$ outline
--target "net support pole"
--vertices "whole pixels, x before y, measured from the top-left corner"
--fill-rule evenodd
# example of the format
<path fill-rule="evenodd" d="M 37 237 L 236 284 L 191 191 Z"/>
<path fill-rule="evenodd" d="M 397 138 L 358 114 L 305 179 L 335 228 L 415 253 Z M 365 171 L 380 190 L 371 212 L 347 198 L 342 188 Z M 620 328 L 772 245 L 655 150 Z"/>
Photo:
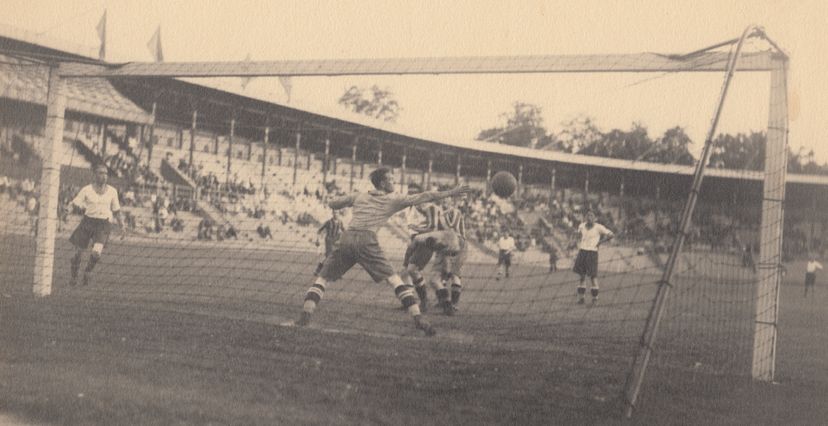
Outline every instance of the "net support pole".
<path fill-rule="evenodd" d="M 190 134 L 189 157 L 189 165 L 190 171 L 196 170 L 194 163 L 194 159 L 195 141 L 197 129 L 198 115 L 197 109 L 193 109 L 192 116 Z M 189 175 L 192 176 L 192 174 Z"/>
<path fill-rule="evenodd" d="M 459 153 L 457 154 L 456 163 L 455 184 L 455 185 L 459 185 L 460 184 L 461 172 L 462 165 L 461 160 L 461 154 Z"/>
<path fill-rule="evenodd" d="M 408 193 L 405 191 L 406 183 L 406 170 L 407 154 L 407 150 L 404 149 L 401 161 L 401 166 L 400 191 L 403 193 Z"/>
<path fill-rule="evenodd" d="M 262 148 L 262 160 L 261 177 L 261 181 L 260 186 L 263 191 L 266 181 L 266 176 L 268 156 L 268 148 L 270 128 L 270 121 L 269 116 L 266 120 L 266 125 L 264 131 L 263 143 Z"/>
<path fill-rule="evenodd" d="M 662 277 L 658 284 L 654 298 L 640 340 L 638 352 L 635 357 L 625 385 L 626 417 L 631 417 L 637 401 L 653 349 L 660 323 L 671 287 L 671 281 L 686 235 L 689 230 L 694 209 L 702 183 L 706 166 L 710 155 L 713 140 L 731 81 L 735 71 L 744 41 L 750 34 L 756 32 L 756 27 L 752 25 L 745 29 L 737 45 L 734 53 L 730 56 L 723 84 L 713 118 L 710 125 L 702 152 L 697 162 L 690 194 L 684 208 L 678 232 L 671 247 L 671 252 L 663 271 Z"/>
<path fill-rule="evenodd" d="M 323 192 L 326 192 L 327 185 L 328 179 L 328 172 L 330 157 L 330 132 L 328 131 L 325 137 L 325 142 L 324 155 L 322 167 L 322 178 Z"/>
<path fill-rule="evenodd" d="M 35 261 L 34 265 L 33 292 L 35 296 L 43 297 L 51 294 L 52 290 L 53 272 L 55 253 L 55 244 L 60 181 L 60 166 L 59 149 L 63 139 L 66 98 L 65 88 L 66 84 L 60 73 L 60 65 L 49 67 L 45 137 L 42 152 L 43 159 L 41 178 L 40 207 L 38 217 Z"/>
<path fill-rule="evenodd" d="M 233 148 L 235 132 L 236 118 L 236 113 L 234 109 L 230 122 L 230 129 L 228 141 L 227 157 L 226 176 L 226 184 L 229 184 L 231 180 L 231 165 L 233 154 Z"/>
<path fill-rule="evenodd" d="M 298 164 L 299 157 L 299 153 L 301 146 L 301 140 L 302 136 L 301 131 L 301 125 L 300 123 L 295 134 L 295 149 L 294 154 L 293 169 L 292 186 L 295 187 L 297 182 Z"/>
<path fill-rule="evenodd" d="M 349 182 L 349 191 L 354 191 L 355 170 L 357 154 L 357 147 L 359 140 L 358 135 L 353 141 L 351 157 L 350 177 Z"/>
<path fill-rule="evenodd" d="M 151 167 L 150 160 L 151 153 L 154 147 L 154 132 L 156 117 L 157 101 L 153 101 L 151 108 L 151 114 L 149 126 L 148 156 L 148 167 Z"/>
<path fill-rule="evenodd" d="M 770 382 L 774 380 L 778 317 L 781 255 L 783 228 L 783 206 L 785 195 L 785 184 L 787 161 L 788 111 L 787 98 L 787 58 L 782 57 L 776 59 L 770 74 L 770 95 L 769 116 L 765 157 L 765 168 L 760 239 L 760 257 L 758 267 L 758 280 L 756 288 L 756 295 L 752 376 L 754 380 Z"/>

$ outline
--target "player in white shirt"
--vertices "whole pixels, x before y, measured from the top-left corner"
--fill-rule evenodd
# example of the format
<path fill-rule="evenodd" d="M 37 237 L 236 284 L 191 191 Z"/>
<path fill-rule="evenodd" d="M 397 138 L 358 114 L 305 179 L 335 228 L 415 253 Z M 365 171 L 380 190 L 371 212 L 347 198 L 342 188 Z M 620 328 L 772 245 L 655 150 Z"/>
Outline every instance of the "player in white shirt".
<path fill-rule="evenodd" d="M 80 266 L 82 253 L 92 242 L 92 250 L 83 276 L 83 285 L 88 285 L 91 280 L 93 270 L 100 258 L 104 247 L 109 237 L 111 225 L 110 220 L 114 217 L 117 221 L 119 230 L 123 230 L 123 223 L 120 213 L 120 206 L 117 190 L 113 187 L 107 184 L 108 176 L 108 171 L 105 165 L 96 165 L 94 169 L 95 182 L 82 188 L 70 203 L 84 210 L 84 217 L 70 237 L 70 241 L 75 247 L 75 253 L 71 261 L 71 275 L 70 286 L 74 286 L 77 282 L 77 277 Z"/>
<path fill-rule="evenodd" d="M 585 222 L 581 223 L 578 228 L 578 233 L 580 237 L 578 244 L 578 253 L 574 265 L 574 272 L 580 276 L 579 284 L 577 288 L 578 300 L 579 305 L 585 303 L 585 298 L 586 288 L 584 284 L 586 276 L 589 276 L 591 281 L 591 294 L 593 303 L 597 302 L 599 292 L 599 288 L 597 280 L 598 268 L 598 248 L 601 243 L 611 240 L 614 236 L 612 232 L 601 224 L 595 222 L 595 214 L 589 209 L 585 215 Z"/>
<path fill-rule="evenodd" d="M 804 297 L 807 297 L 809 288 L 813 289 L 815 284 L 816 278 L 816 270 L 822 270 L 823 266 L 816 260 L 814 255 L 811 255 L 809 261 L 806 266 L 805 287 Z"/>
<path fill-rule="evenodd" d="M 509 269 L 511 265 L 512 255 L 513 251 L 516 250 L 515 240 L 507 230 L 498 241 L 497 245 L 499 250 L 498 263 L 499 269 L 495 280 L 499 280 L 503 274 L 507 279 L 509 276 Z"/>

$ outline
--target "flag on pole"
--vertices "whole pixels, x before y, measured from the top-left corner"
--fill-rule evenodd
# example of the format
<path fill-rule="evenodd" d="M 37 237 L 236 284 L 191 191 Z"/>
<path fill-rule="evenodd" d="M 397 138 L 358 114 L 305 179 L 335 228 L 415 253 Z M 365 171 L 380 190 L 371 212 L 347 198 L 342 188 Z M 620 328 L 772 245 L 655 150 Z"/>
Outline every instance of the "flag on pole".
<path fill-rule="evenodd" d="M 249 84 L 252 79 L 252 77 L 242 77 L 241 80 L 241 84 L 242 90 L 245 90 L 247 85 Z M 251 61 L 251 55 L 248 53 L 244 61 L 246 63 L 252 62 Z M 246 66 L 242 65 L 242 69 L 246 70 Z"/>
<path fill-rule="evenodd" d="M 100 42 L 99 57 L 101 61 L 105 60 L 106 52 L 106 27 L 107 13 L 106 8 L 96 28 Z"/>
<path fill-rule="evenodd" d="M 163 62 L 164 58 L 163 53 L 161 41 L 160 24 L 156 31 L 150 40 L 147 45 L 153 58 L 155 62 Z"/>
<path fill-rule="evenodd" d="M 287 103 L 290 103 L 291 97 L 292 82 L 290 77 L 288 76 L 281 76 L 277 78 L 279 79 L 279 81 L 283 88 L 287 97 Z"/>

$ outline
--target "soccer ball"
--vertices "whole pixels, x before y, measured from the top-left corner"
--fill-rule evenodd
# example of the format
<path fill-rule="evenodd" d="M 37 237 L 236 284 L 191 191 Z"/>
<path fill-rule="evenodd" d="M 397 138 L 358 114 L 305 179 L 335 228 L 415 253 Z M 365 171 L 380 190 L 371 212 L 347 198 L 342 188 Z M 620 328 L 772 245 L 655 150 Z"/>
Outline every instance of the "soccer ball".
<path fill-rule="evenodd" d="M 494 175 L 491 181 L 492 191 L 498 196 L 502 198 L 508 198 L 514 193 L 517 187 L 517 182 L 514 176 L 510 173 L 502 170 Z"/>

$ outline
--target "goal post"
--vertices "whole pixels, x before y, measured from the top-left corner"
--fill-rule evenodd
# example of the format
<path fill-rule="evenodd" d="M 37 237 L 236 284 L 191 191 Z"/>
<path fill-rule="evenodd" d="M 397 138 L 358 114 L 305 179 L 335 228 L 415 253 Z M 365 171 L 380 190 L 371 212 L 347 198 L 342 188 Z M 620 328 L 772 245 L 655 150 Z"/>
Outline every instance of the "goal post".
<path fill-rule="evenodd" d="M 46 121 L 43 145 L 41 151 L 42 159 L 40 207 L 38 215 L 33 293 L 37 296 L 49 296 L 52 292 L 53 275 L 55 254 L 55 242 L 58 217 L 60 182 L 60 167 L 59 148 L 63 141 L 66 99 L 65 88 L 66 82 L 60 73 L 60 64 L 49 64 L 48 69 L 48 75 Z"/>
<path fill-rule="evenodd" d="M 774 380 L 776 351 L 778 335 L 778 317 L 781 275 L 783 226 L 784 222 L 783 211 L 787 165 L 788 122 L 787 81 L 788 58 L 779 53 L 774 59 L 774 66 L 770 73 L 770 98 L 762 209 L 762 222 L 760 245 L 760 257 L 758 265 L 758 279 L 756 290 L 755 324 L 752 375 L 754 379 L 769 382 Z"/>

